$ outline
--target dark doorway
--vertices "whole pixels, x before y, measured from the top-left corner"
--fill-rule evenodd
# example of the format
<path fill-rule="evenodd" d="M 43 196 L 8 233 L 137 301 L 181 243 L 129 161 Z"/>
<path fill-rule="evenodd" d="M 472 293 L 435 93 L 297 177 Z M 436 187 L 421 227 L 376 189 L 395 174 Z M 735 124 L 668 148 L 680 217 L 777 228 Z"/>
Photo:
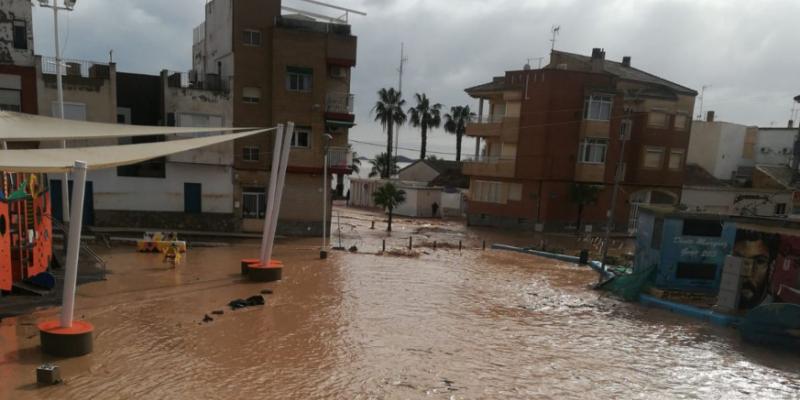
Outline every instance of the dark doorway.
<path fill-rule="evenodd" d="M 202 185 L 199 183 L 184 183 L 184 208 L 186 213 L 202 213 Z"/>

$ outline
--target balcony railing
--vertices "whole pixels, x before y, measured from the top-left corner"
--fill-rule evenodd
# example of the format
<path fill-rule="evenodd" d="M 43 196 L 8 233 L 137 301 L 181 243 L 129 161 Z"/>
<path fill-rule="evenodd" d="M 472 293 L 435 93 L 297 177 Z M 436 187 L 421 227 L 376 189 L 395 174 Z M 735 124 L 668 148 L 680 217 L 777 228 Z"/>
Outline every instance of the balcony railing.
<path fill-rule="evenodd" d="M 167 79 L 168 86 L 174 88 L 179 88 L 212 91 L 229 93 L 231 78 L 227 76 L 220 76 L 216 74 L 206 74 L 201 80 L 193 70 L 187 73 L 183 72 L 169 72 Z"/>
<path fill-rule="evenodd" d="M 326 112 L 348 114 L 352 114 L 354 107 L 354 95 L 347 93 L 337 93 L 328 93 L 326 96 Z"/>
<path fill-rule="evenodd" d="M 311 20 L 301 19 L 282 16 L 278 16 L 275 21 L 277 27 L 281 28 L 302 30 L 321 33 L 328 33 L 342 35 L 351 35 L 351 26 L 343 23 L 330 23 Z"/>
<path fill-rule="evenodd" d="M 467 156 L 464 160 L 465 162 L 482 163 L 512 163 L 516 160 L 514 157 L 504 156 L 506 157 L 501 156 L 487 155 L 480 155 L 476 157 L 474 156 Z"/>
<path fill-rule="evenodd" d="M 85 60 L 67 59 L 62 59 L 62 63 L 61 72 L 62 76 L 67 76 L 89 78 L 95 78 L 108 79 L 110 76 L 110 69 L 109 64 Z M 55 75 L 59 69 L 57 67 L 55 57 L 43 57 L 41 59 L 41 70 L 43 74 L 50 74 Z"/>
<path fill-rule="evenodd" d="M 503 122 L 504 115 L 489 115 L 477 116 L 477 115 L 470 118 L 470 123 L 479 124 L 488 124 L 499 123 Z"/>
<path fill-rule="evenodd" d="M 348 168 L 352 163 L 352 153 L 349 147 L 328 147 L 328 163 L 329 167 L 334 168 Z"/>

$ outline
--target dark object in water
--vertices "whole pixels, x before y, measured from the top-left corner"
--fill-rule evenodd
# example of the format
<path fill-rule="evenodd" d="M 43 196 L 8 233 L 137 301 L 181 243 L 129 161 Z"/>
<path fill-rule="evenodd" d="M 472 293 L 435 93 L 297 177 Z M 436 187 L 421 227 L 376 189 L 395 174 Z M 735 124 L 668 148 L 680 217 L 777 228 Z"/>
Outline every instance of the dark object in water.
<path fill-rule="evenodd" d="M 32 284 L 38 287 L 43 288 L 50 290 L 54 288 L 56 282 L 55 277 L 51 274 L 47 272 L 42 272 L 30 278 L 29 281 Z"/>
<path fill-rule="evenodd" d="M 217 315 L 223 315 L 224 313 L 224 311 L 222 310 L 215 310 L 211 312 L 212 314 Z"/>
<path fill-rule="evenodd" d="M 743 338 L 750 343 L 772 346 L 783 350 L 787 349 L 800 352 L 800 305 L 787 303 L 773 303 L 759 306 L 748 312 L 743 321 L 738 328 Z"/>
<path fill-rule="evenodd" d="M 264 294 L 273 294 L 273 290 L 271 289 L 264 289 L 259 293 Z"/>
<path fill-rule="evenodd" d="M 247 307 L 248 306 L 264 305 L 265 304 L 264 297 L 260 295 L 255 295 L 250 297 L 246 300 Z"/>
<path fill-rule="evenodd" d="M 52 385 L 57 384 L 62 382 L 60 375 L 60 368 L 54 364 L 47 363 L 40 365 L 37 369 L 37 385 Z"/>
<path fill-rule="evenodd" d="M 358 248 L 354 245 L 352 246 L 347 250 L 352 253 L 356 253 L 358 250 Z"/>
<path fill-rule="evenodd" d="M 247 303 L 242 299 L 235 299 L 237 300 L 233 300 L 228 304 L 230 308 L 234 310 L 237 309 L 247 307 Z"/>
<path fill-rule="evenodd" d="M 207 323 L 208 322 L 214 321 L 213 320 L 213 318 L 211 317 L 207 314 L 206 313 L 202 321 Z"/>

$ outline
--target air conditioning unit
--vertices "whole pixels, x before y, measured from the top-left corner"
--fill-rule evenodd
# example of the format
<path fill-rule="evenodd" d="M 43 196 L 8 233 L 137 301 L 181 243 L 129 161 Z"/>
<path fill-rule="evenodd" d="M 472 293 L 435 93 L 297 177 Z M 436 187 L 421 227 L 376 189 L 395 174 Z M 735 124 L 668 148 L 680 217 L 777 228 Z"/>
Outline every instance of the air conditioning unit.
<path fill-rule="evenodd" d="M 345 68 L 338 66 L 332 66 L 330 72 L 330 76 L 333 78 L 339 78 L 343 79 L 347 77 L 347 71 Z"/>
<path fill-rule="evenodd" d="M 766 154 L 770 152 L 770 149 L 766 147 L 761 147 L 760 149 L 761 153 Z"/>

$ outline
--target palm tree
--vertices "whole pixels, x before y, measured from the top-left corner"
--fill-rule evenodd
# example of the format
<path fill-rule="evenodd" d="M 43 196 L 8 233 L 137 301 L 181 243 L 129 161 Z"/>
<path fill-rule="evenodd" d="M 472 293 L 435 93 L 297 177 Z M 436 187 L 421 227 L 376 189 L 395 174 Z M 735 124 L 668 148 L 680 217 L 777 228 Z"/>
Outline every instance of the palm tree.
<path fill-rule="evenodd" d="M 400 92 L 392 88 L 383 88 L 378 91 L 379 98 L 372 110 L 375 115 L 375 121 L 380 122 L 382 126 L 386 131 L 387 135 L 387 154 L 392 154 L 394 124 L 401 125 L 406 121 L 406 115 L 403 110 L 405 103 Z M 387 172 L 391 170 L 389 165 L 390 159 L 386 158 L 386 168 L 382 171 Z M 388 178 L 390 175 L 382 175 L 381 178 Z"/>
<path fill-rule="evenodd" d="M 357 175 L 360 173 L 361 159 L 358 158 L 358 156 L 357 152 L 353 152 L 352 155 L 352 161 L 350 166 L 351 174 L 352 175 L 353 174 Z"/>
<path fill-rule="evenodd" d="M 581 231 L 582 215 L 585 205 L 596 203 L 600 192 L 603 187 L 598 185 L 594 185 L 581 183 L 572 183 L 569 188 L 569 196 L 571 201 L 576 204 L 578 208 L 576 226 L 576 233 L 579 235 Z"/>
<path fill-rule="evenodd" d="M 373 160 L 369 160 L 372 165 L 372 168 L 369 174 L 370 178 L 377 176 L 383 177 L 392 175 L 397 173 L 399 170 L 396 157 L 391 157 L 391 169 L 389 173 L 384 173 L 386 172 L 386 168 L 389 163 L 389 156 L 385 153 L 380 153 Z"/>
<path fill-rule="evenodd" d="M 445 122 L 444 127 L 445 131 L 456 135 L 457 145 L 456 162 L 460 161 L 461 155 L 462 138 L 466 130 L 466 126 L 469 121 L 475 114 L 470 111 L 469 106 L 453 106 L 448 114 L 444 115 Z"/>
<path fill-rule="evenodd" d="M 420 160 L 424 160 L 426 155 L 427 133 L 428 129 L 437 128 L 440 126 L 441 122 L 440 112 L 442 105 L 438 103 L 431 105 L 429 100 L 425 94 L 416 93 L 415 96 L 417 106 L 408 109 L 408 113 L 410 117 L 409 122 L 413 127 L 417 127 L 421 129 L 421 141 Z"/>
<path fill-rule="evenodd" d="M 381 206 L 384 210 L 388 210 L 388 222 L 387 231 L 392 232 L 392 220 L 394 208 L 403 203 L 406 200 L 405 191 L 396 189 L 396 186 L 391 183 L 386 183 L 385 185 L 377 189 L 373 194 L 373 200 L 376 205 Z"/>

